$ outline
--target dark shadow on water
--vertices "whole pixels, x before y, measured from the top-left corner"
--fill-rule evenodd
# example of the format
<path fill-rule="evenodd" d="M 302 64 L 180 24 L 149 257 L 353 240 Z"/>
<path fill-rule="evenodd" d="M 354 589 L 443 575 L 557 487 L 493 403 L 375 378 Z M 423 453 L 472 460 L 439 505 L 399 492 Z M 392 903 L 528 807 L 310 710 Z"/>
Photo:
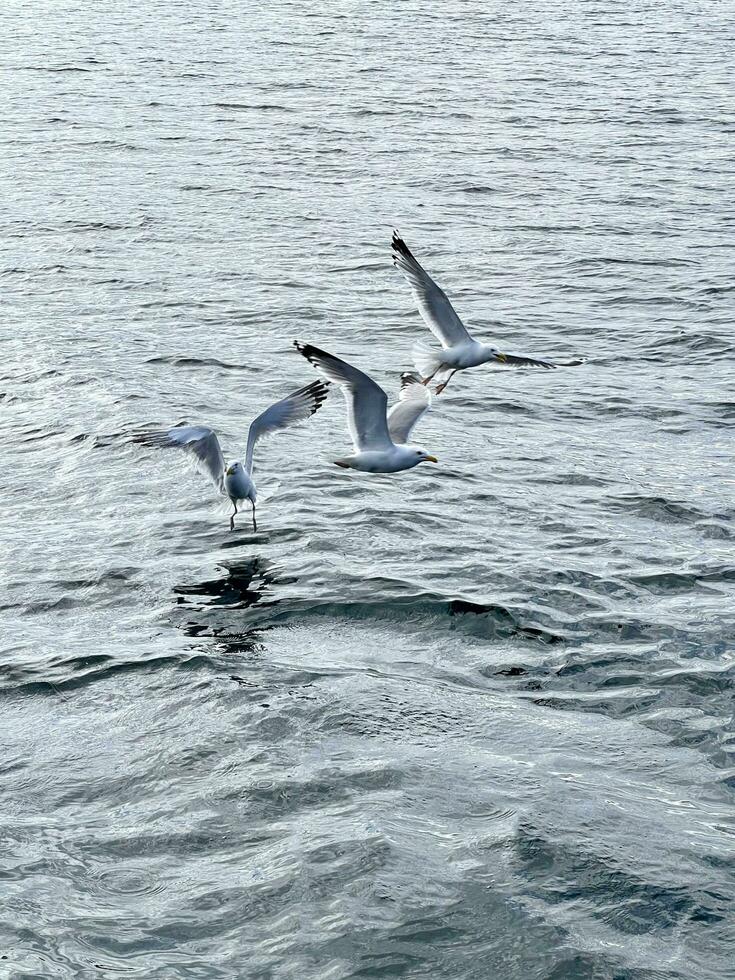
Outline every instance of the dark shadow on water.
<path fill-rule="evenodd" d="M 303 534 L 300 528 L 266 528 L 259 522 L 259 531 L 253 532 L 251 523 L 243 522 L 236 525 L 234 532 L 228 533 L 219 546 L 224 550 L 297 540 Z"/>
<path fill-rule="evenodd" d="M 176 616 L 178 627 L 191 637 L 210 637 L 227 646 L 234 653 L 250 652 L 258 646 L 260 633 L 267 627 L 268 615 L 265 610 L 279 603 L 273 589 L 276 585 L 294 581 L 292 578 L 279 576 L 273 562 L 258 556 L 253 556 L 247 559 L 221 562 L 222 575 L 197 582 L 183 583 L 173 588 L 176 599 L 177 611 L 181 617 Z M 257 607 L 264 609 L 264 613 L 253 618 L 247 614 Z"/>
<path fill-rule="evenodd" d="M 221 563 L 225 574 L 219 577 L 176 586 L 173 591 L 178 597 L 178 604 L 185 604 L 190 597 L 201 597 L 201 606 L 225 606 L 231 608 L 250 608 L 272 595 L 271 586 L 277 581 L 271 562 L 256 556 L 245 560 Z"/>

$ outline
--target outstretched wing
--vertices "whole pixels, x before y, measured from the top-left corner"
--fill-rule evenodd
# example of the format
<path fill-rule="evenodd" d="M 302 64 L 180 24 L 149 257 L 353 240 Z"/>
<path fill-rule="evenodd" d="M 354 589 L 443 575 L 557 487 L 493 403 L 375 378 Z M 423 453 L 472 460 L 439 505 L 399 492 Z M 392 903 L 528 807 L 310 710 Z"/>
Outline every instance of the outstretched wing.
<path fill-rule="evenodd" d="M 500 363 L 500 367 L 513 368 L 535 367 L 536 368 L 553 369 L 560 366 L 556 363 L 549 361 L 523 356 L 507 354 L 503 352 L 497 356 Z"/>
<path fill-rule="evenodd" d="M 252 474 L 254 446 L 259 439 L 307 419 L 318 410 L 327 398 L 328 390 L 328 382 L 317 380 L 273 404 L 252 422 L 249 429 L 245 464 L 248 472 Z"/>
<path fill-rule="evenodd" d="M 401 271 L 410 285 L 420 313 L 426 324 L 445 349 L 472 339 L 443 290 L 433 281 L 413 255 L 403 239 L 394 230 L 392 242 L 392 252 L 394 265 Z"/>
<path fill-rule="evenodd" d="M 344 361 L 311 345 L 295 341 L 294 345 L 301 354 L 329 380 L 341 386 L 347 403 L 348 411 L 348 426 L 356 451 L 377 450 L 387 450 L 393 446 L 387 423 L 387 396 L 384 390 L 366 374 Z"/>
<path fill-rule="evenodd" d="M 139 432 L 132 438 L 135 443 L 158 448 L 176 448 L 184 451 L 193 459 L 198 470 L 208 476 L 222 493 L 225 467 L 223 455 L 217 436 L 213 430 L 205 426 L 197 426 L 181 425 L 162 431 Z"/>
<path fill-rule="evenodd" d="M 431 405 L 431 394 L 427 386 L 423 385 L 416 374 L 408 372 L 401 375 L 401 385 L 399 397 L 399 401 L 393 406 L 388 414 L 388 426 L 390 435 L 395 443 L 406 443 L 414 426 Z"/>

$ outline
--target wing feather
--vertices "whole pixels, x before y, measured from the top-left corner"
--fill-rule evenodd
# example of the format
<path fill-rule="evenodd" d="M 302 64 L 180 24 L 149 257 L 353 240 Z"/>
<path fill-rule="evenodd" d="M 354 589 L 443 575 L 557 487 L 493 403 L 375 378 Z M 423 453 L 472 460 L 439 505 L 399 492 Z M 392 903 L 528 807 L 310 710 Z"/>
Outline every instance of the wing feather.
<path fill-rule="evenodd" d="M 443 290 L 430 277 L 416 259 L 403 239 L 394 230 L 392 242 L 392 252 L 394 264 L 402 273 L 410 285 L 420 313 L 427 326 L 437 338 L 445 349 L 472 339 Z"/>
<path fill-rule="evenodd" d="M 138 433 L 132 438 L 135 443 L 157 448 L 174 448 L 185 451 L 193 460 L 198 470 L 209 477 L 219 491 L 223 491 L 225 464 L 219 441 L 214 431 L 206 426 L 180 425 L 167 430 L 143 432 Z"/>
<path fill-rule="evenodd" d="M 348 363 L 314 346 L 295 341 L 293 346 L 318 370 L 328 379 L 342 388 L 348 408 L 348 426 L 356 451 L 391 449 L 393 445 L 388 429 L 387 418 L 387 396 L 384 390 L 366 374 Z"/>
<path fill-rule="evenodd" d="M 522 368 L 529 367 L 549 369 L 555 369 L 558 365 L 554 362 L 523 356 L 507 354 L 503 352 L 501 356 L 502 360 L 500 364 L 494 366 L 502 368 Z"/>
<path fill-rule="evenodd" d="M 254 448 L 258 440 L 307 419 L 319 409 L 327 398 L 329 382 L 317 380 L 273 404 L 252 422 L 249 429 L 245 464 L 248 472 L 252 474 Z"/>
<path fill-rule="evenodd" d="M 423 385 L 417 375 L 411 372 L 401 374 L 401 385 L 399 397 L 399 401 L 393 406 L 388 414 L 388 426 L 390 435 L 394 442 L 399 444 L 407 442 L 415 425 L 431 406 L 431 394 L 427 386 Z"/>

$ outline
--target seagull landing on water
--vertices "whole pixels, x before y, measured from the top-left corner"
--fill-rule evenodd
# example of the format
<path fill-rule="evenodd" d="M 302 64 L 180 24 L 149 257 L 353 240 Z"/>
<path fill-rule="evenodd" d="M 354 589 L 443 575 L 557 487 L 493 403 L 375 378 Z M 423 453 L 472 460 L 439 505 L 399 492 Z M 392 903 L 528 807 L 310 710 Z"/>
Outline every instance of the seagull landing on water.
<path fill-rule="evenodd" d="M 177 426 L 165 431 L 144 432 L 136 434 L 134 441 L 144 445 L 161 448 L 178 448 L 192 456 L 198 469 L 210 478 L 222 496 L 228 496 L 234 508 L 230 520 L 230 531 L 235 529 L 234 519 L 238 511 L 238 503 L 250 500 L 252 509 L 253 532 L 257 531 L 256 516 L 256 487 L 252 477 L 254 448 L 259 439 L 307 419 L 319 409 L 327 398 L 328 382 L 315 381 L 272 405 L 251 423 L 248 434 L 245 463 L 234 461 L 226 465 L 216 432 L 205 426 Z"/>
<path fill-rule="evenodd" d="M 335 460 L 336 466 L 374 473 L 390 473 L 409 469 L 425 461 L 436 463 L 437 459 L 422 449 L 405 444 L 414 426 L 429 406 L 431 399 L 429 392 L 412 376 L 404 375 L 400 401 L 387 414 L 387 393 L 366 374 L 344 361 L 311 345 L 295 341 L 293 346 L 321 373 L 330 381 L 341 386 L 347 403 L 348 411 L 348 426 L 355 449 L 354 455 Z M 423 387 L 423 396 L 417 391 Z"/>
<path fill-rule="evenodd" d="M 442 345 L 443 350 L 439 351 L 420 342 L 413 349 L 414 361 L 425 385 L 438 375 L 437 395 L 443 392 L 455 372 L 490 362 L 511 368 L 525 367 L 551 369 L 561 366 L 573 366 L 583 363 L 579 360 L 562 363 L 502 353 L 492 347 L 478 342 L 471 337 L 443 290 L 433 281 L 416 259 L 403 239 L 394 230 L 392 242 L 393 264 L 400 270 L 410 285 L 423 320 Z"/>

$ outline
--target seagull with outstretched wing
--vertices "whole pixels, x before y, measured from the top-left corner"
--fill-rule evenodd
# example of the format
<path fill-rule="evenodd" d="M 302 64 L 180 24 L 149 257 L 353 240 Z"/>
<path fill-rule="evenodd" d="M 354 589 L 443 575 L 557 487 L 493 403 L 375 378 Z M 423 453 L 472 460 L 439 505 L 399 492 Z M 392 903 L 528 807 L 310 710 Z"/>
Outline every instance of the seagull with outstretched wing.
<path fill-rule="evenodd" d="M 411 390 L 417 387 L 415 378 L 409 382 L 404 375 L 401 398 L 389 414 L 387 410 L 387 394 L 371 377 L 345 361 L 312 345 L 295 341 L 294 346 L 324 377 L 342 388 L 348 408 L 348 426 L 355 450 L 354 455 L 335 460 L 337 466 L 373 473 L 390 473 L 409 469 L 425 461 L 436 463 L 437 459 L 423 450 L 405 443 L 419 417 L 429 408 L 430 399 L 427 390 L 421 399 Z"/>
<path fill-rule="evenodd" d="M 328 382 L 317 380 L 273 404 L 252 422 L 249 429 L 244 464 L 236 460 L 226 465 L 217 434 L 207 426 L 181 425 L 162 431 L 145 431 L 134 435 L 134 442 L 157 448 L 176 448 L 188 453 L 200 471 L 209 477 L 221 495 L 228 496 L 234 508 L 230 520 L 230 530 L 234 530 L 234 519 L 238 511 L 238 503 L 249 500 L 252 507 L 253 530 L 257 532 L 256 515 L 256 488 L 253 478 L 253 458 L 255 445 L 260 439 L 307 419 L 319 409 L 327 398 Z"/>
<path fill-rule="evenodd" d="M 420 342 L 414 345 L 413 352 L 415 364 L 424 385 L 436 377 L 440 382 L 436 388 L 436 394 L 440 394 L 457 371 L 491 362 L 509 368 L 534 368 L 551 369 L 561 366 L 573 366 L 583 362 L 578 360 L 563 364 L 524 356 L 505 354 L 472 338 L 444 292 L 431 278 L 416 259 L 403 239 L 394 230 L 392 242 L 393 263 L 408 281 L 423 320 L 442 346 L 442 351 Z"/>

